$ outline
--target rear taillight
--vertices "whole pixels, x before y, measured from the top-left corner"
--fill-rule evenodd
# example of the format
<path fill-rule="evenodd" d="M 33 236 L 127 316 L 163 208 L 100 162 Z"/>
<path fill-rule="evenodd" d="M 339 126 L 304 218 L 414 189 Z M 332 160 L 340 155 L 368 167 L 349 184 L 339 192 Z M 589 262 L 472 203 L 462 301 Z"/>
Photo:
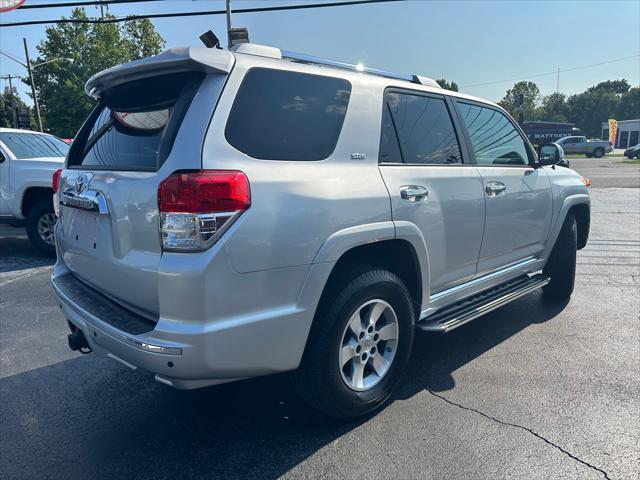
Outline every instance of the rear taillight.
<path fill-rule="evenodd" d="M 240 214 L 249 208 L 251 202 L 249 183 L 245 173 L 238 171 L 210 170 L 191 172 L 176 172 L 161 182 L 158 188 L 158 204 L 161 220 L 161 234 L 163 250 L 171 251 L 201 251 L 209 248 Z"/>
<path fill-rule="evenodd" d="M 52 178 L 52 188 L 55 194 L 56 191 L 57 192 L 59 184 L 59 180 L 61 175 L 62 169 L 58 169 L 53 173 Z"/>

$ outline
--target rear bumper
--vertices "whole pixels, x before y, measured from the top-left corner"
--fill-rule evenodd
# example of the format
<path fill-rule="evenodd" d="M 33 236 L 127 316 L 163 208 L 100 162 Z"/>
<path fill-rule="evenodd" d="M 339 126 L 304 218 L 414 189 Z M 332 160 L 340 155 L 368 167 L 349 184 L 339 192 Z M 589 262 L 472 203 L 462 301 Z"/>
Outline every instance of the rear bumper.
<path fill-rule="evenodd" d="M 242 286 L 247 295 L 244 310 L 223 318 L 211 311 L 196 323 L 188 317 L 176 318 L 175 311 L 159 317 L 156 324 L 125 309 L 75 278 L 60 259 L 55 267 L 51 282 L 62 311 L 71 324 L 81 330 L 95 354 L 114 359 L 132 369 L 140 369 L 155 374 L 156 380 L 179 389 L 191 389 L 295 369 L 300 362 L 315 309 L 315 301 L 308 301 L 305 295 L 299 295 L 302 285 L 321 281 L 330 271 L 330 265 L 306 266 L 245 274 L 229 274 L 225 280 L 237 288 Z M 279 306 L 265 305 L 259 310 L 253 310 L 249 299 L 261 299 L 260 289 L 268 291 L 271 284 L 277 285 L 286 296 L 278 299 Z M 174 304 L 180 304 L 181 294 L 172 299 Z M 223 302 L 213 293 L 209 293 L 214 301 Z M 190 279 L 183 277 L 180 282 L 185 285 Z M 88 295 L 83 289 L 93 290 Z M 220 302 L 216 310 L 222 310 Z"/>

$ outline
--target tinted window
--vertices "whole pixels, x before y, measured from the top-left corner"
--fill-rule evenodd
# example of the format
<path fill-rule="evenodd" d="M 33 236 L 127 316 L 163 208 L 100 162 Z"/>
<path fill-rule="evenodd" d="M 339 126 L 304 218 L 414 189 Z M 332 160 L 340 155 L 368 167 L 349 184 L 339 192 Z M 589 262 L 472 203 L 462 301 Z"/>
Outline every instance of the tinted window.
<path fill-rule="evenodd" d="M 518 131 L 505 115 L 497 110 L 459 102 L 459 107 L 463 120 L 467 127 L 478 165 L 521 165 L 528 164 L 528 155 L 525 143 Z"/>
<path fill-rule="evenodd" d="M 85 154 L 80 165 L 89 167 L 130 168 L 155 169 L 157 163 L 161 137 L 169 115 L 169 109 L 141 112 L 114 111 L 104 106 L 89 134 L 85 150 Z M 139 121 L 135 124 L 128 120 L 134 118 L 146 117 L 147 121 Z M 161 120 L 153 121 L 154 117 Z"/>
<path fill-rule="evenodd" d="M 385 102 L 383 109 L 381 140 L 379 156 L 379 161 L 382 163 L 402 163 L 402 155 L 399 148 L 398 140 L 388 104 Z"/>
<path fill-rule="evenodd" d="M 195 73 L 181 73 L 154 77 L 119 85 L 104 92 L 101 97 L 101 102 L 96 108 L 74 142 L 69 158 L 69 165 L 112 170 L 156 170 L 170 151 L 182 119 L 203 76 Z"/>
<path fill-rule="evenodd" d="M 386 94 L 385 99 L 380 155 L 380 162 L 402 162 L 412 164 L 452 164 L 461 163 L 461 156 L 457 137 L 444 99 L 404 93 L 391 92 Z"/>
<path fill-rule="evenodd" d="M 351 84 L 342 79 L 284 71 L 256 68 L 246 74 L 235 100 L 226 125 L 225 135 L 228 142 L 237 149 L 254 158 L 273 160 L 321 160 L 327 158 L 334 150 L 342 127 L 350 96 Z"/>
<path fill-rule="evenodd" d="M 13 132 L 0 132 L 0 139 L 13 154 L 18 159 L 27 159 L 47 157 L 65 157 L 69 149 L 69 145 L 54 136 L 31 133 Z"/>

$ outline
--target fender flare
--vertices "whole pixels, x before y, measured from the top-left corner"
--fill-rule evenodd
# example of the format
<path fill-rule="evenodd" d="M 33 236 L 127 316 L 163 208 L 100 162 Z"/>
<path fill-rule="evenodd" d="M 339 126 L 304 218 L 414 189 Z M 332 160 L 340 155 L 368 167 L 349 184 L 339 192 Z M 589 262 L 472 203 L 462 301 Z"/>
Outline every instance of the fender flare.
<path fill-rule="evenodd" d="M 578 194 L 574 194 L 566 197 L 552 227 L 543 253 L 543 257 L 546 261 L 549 257 L 559 235 L 563 224 L 570 209 L 574 206 L 584 204 L 590 207 L 590 196 L 586 193 L 582 193 Z"/>
<path fill-rule="evenodd" d="M 414 223 L 403 221 L 396 222 L 390 221 L 385 221 L 345 228 L 334 233 L 325 241 L 316 255 L 299 294 L 297 303 L 299 308 L 311 308 L 314 312 L 320 297 L 318 290 L 322 291 L 328 279 L 335 264 L 341 256 L 353 248 L 358 246 L 382 241 L 399 239 L 408 242 L 415 252 L 421 277 L 422 293 L 422 305 L 425 305 L 429 297 L 429 262 L 426 243 L 420 230 Z"/>

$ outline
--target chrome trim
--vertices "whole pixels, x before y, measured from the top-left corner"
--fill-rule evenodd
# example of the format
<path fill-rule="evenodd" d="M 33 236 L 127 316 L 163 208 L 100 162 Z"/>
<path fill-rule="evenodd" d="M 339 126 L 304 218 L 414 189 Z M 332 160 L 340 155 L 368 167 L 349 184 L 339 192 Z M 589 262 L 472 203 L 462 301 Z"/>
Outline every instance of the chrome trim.
<path fill-rule="evenodd" d="M 60 204 L 67 207 L 90 211 L 94 211 L 105 215 L 109 213 L 107 203 L 104 195 L 99 192 L 90 190 L 86 190 L 81 193 L 77 193 L 74 188 L 67 188 L 62 193 Z"/>
<path fill-rule="evenodd" d="M 402 80 L 419 84 L 423 84 L 417 75 L 412 75 L 402 74 L 381 69 L 367 67 L 360 65 L 356 65 L 338 61 L 291 51 L 282 50 L 281 53 L 283 59 L 291 60 L 299 63 L 323 65 L 347 70 L 359 72 L 395 79 Z"/>
<path fill-rule="evenodd" d="M 418 324 L 418 328 L 423 331 L 431 332 L 446 333 L 513 301 L 531 292 L 548 284 L 550 280 L 549 278 L 542 278 L 542 279 L 534 281 L 525 285 L 520 289 L 506 294 L 495 299 L 485 304 L 480 305 L 473 310 L 459 317 L 454 317 L 444 322 L 426 322 L 422 325 Z"/>
<path fill-rule="evenodd" d="M 522 261 L 505 268 L 483 276 L 469 281 L 465 283 L 440 292 L 430 295 L 430 303 L 445 297 L 448 295 L 458 292 L 465 289 L 482 283 L 486 281 L 514 271 L 518 269 L 539 261 L 539 258 L 532 257 L 532 258 Z"/>

